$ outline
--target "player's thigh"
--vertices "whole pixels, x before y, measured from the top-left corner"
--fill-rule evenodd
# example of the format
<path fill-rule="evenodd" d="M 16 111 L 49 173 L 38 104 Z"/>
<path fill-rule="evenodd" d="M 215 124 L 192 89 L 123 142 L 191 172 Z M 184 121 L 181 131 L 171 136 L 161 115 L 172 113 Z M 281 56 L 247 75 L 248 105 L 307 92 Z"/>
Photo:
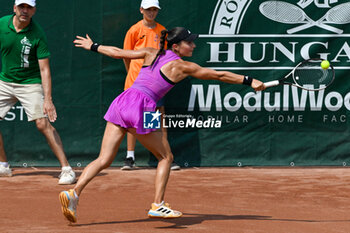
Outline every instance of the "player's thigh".
<path fill-rule="evenodd" d="M 16 103 L 18 101 L 13 92 L 13 88 L 11 83 L 8 83 L 0 80 L 0 119 L 6 118 L 5 117 L 7 113 Z"/>
<path fill-rule="evenodd" d="M 117 125 L 110 122 L 107 122 L 104 134 L 102 141 L 101 149 L 100 151 L 99 158 L 111 163 L 116 155 L 117 152 L 124 137 L 126 133 L 125 129 Z"/>
<path fill-rule="evenodd" d="M 165 113 L 165 109 L 164 105 L 160 106 L 158 106 L 158 103 L 161 101 L 157 102 L 157 107 L 156 109 L 160 111 L 162 113 L 161 118 L 161 122 L 165 122 L 163 121 Z M 161 126 L 161 128 L 163 135 L 164 138 L 167 139 L 167 128 L 163 127 L 163 123 Z M 164 98 L 165 97 L 161 98 L 164 99 Z M 164 104 L 164 101 L 163 102 Z"/>
<path fill-rule="evenodd" d="M 136 134 L 136 132 L 131 129 L 130 132 L 134 134 L 139 142 L 153 154 L 159 159 L 172 156 L 172 154 L 170 146 L 167 139 L 163 137 L 163 133 L 159 130 L 152 132 L 148 134 Z"/>
<path fill-rule="evenodd" d="M 24 85 L 17 85 L 15 89 L 15 94 L 17 98 L 20 102 L 24 109 L 27 115 L 28 119 L 28 121 L 32 121 L 37 119 L 47 117 L 45 116 L 43 106 L 44 102 L 44 98 L 43 89 L 41 84 L 26 84 Z"/>

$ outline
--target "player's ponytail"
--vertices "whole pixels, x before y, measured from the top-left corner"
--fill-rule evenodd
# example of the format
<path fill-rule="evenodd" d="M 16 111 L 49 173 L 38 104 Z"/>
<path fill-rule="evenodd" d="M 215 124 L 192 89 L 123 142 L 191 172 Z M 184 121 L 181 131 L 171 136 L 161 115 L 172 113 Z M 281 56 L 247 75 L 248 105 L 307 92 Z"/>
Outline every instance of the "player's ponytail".
<path fill-rule="evenodd" d="M 161 31 L 160 44 L 160 48 L 157 54 L 158 55 L 156 56 L 165 54 L 165 49 L 164 49 L 165 47 L 166 37 L 168 33 L 168 31 L 167 30 L 163 30 Z"/>

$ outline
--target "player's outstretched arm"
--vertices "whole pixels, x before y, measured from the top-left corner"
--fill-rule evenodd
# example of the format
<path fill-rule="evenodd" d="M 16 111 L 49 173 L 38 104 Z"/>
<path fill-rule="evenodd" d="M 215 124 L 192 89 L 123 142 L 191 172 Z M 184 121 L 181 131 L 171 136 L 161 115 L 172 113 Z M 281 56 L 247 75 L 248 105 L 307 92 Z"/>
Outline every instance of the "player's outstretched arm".
<path fill-rule="evenodd" d="M 150 48 L 145 48 L 138 50 L 124 50 L 118 47 L 101 45 L 93 42 L 91 38 L 86 34 L 86 37 L 78 36 L 76 38 L 73 42 L 74 43 L 76 47 L 78 47 L 100 53 L 107 56 L 117 59 L 123 58 L 128 59 L 134 59 L 145 58 L 145 57 L 149 52 L 150 54 Z"/>
<path fill-rule="evenodd" d="M 265 89 L 264 83 L 256 79 L 226 71 L 217 71 L 212 69 L 206 68 L 204 68 L 200 66 L 195 63 L 189 62 L 187 62 L 185 71 L 189 77 L 190 76 L 200 79 L 214 80 L 218 80 L 226 83 L 235 84 L 245 84 L 250 86 L 256 91 L 260 91 Z"/>

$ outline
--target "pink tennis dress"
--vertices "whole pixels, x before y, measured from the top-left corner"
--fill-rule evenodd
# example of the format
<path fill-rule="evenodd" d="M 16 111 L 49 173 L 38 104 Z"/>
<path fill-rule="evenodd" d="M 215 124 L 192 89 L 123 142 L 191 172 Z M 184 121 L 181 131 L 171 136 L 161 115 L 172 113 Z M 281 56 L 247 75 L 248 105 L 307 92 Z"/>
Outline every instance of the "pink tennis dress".
<path fill-rule="evenodd" d="M 181 58 L 170 50 L 166 50 L 164 55 L 159 56 L 152 65 L 146 67 L 142 67 L 140 73 L 132 86 L 121 94 L 113 101 L 104 117 L 105 120 L 125 128 L 136 128 L 136 132 L 139 134 L 147 134 L 157 129 L 143 129 L 143 111 L 155 111 L 157 101 L 161 99 L 175 84 L 164 75 L 160 70 L 162 66 L 171 61 L 179 59 Z"/>

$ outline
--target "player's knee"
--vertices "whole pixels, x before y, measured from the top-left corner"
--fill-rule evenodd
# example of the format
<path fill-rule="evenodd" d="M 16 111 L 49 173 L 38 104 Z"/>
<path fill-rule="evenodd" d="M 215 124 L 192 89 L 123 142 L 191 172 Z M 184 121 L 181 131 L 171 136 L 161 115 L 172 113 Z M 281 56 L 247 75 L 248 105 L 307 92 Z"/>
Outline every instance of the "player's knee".
<path fill-rule="evenodd" d="M 111 166 L 112 162 L 111 160 L 105 159 L 99 159 L 99 162 L 101 169 L 105 169 Z"/>
<path fill-rule="evenodd" d="M 37 129 L 41 132 L 45 132 L 43 131 L 48 130 L 52 128 L 53 128 L 50 123 L 45 119 L 47 118 L 41 118 L 39 119 L 38 119 L 35 121 Z"/>
<path fill-rule="evenodd" d="M 161 160 L 165 160 L 169 162 L 167 163 L 172 163 L 173 161 L 173 154 L 171 153 L 166 153 L 163 155 L 161 155 Z"/>
<path fill-rule="evenodd" d="M 170 153 L 167 157 L 170 162 L 173 162 L 174 158 L 172 153 Z"/>

